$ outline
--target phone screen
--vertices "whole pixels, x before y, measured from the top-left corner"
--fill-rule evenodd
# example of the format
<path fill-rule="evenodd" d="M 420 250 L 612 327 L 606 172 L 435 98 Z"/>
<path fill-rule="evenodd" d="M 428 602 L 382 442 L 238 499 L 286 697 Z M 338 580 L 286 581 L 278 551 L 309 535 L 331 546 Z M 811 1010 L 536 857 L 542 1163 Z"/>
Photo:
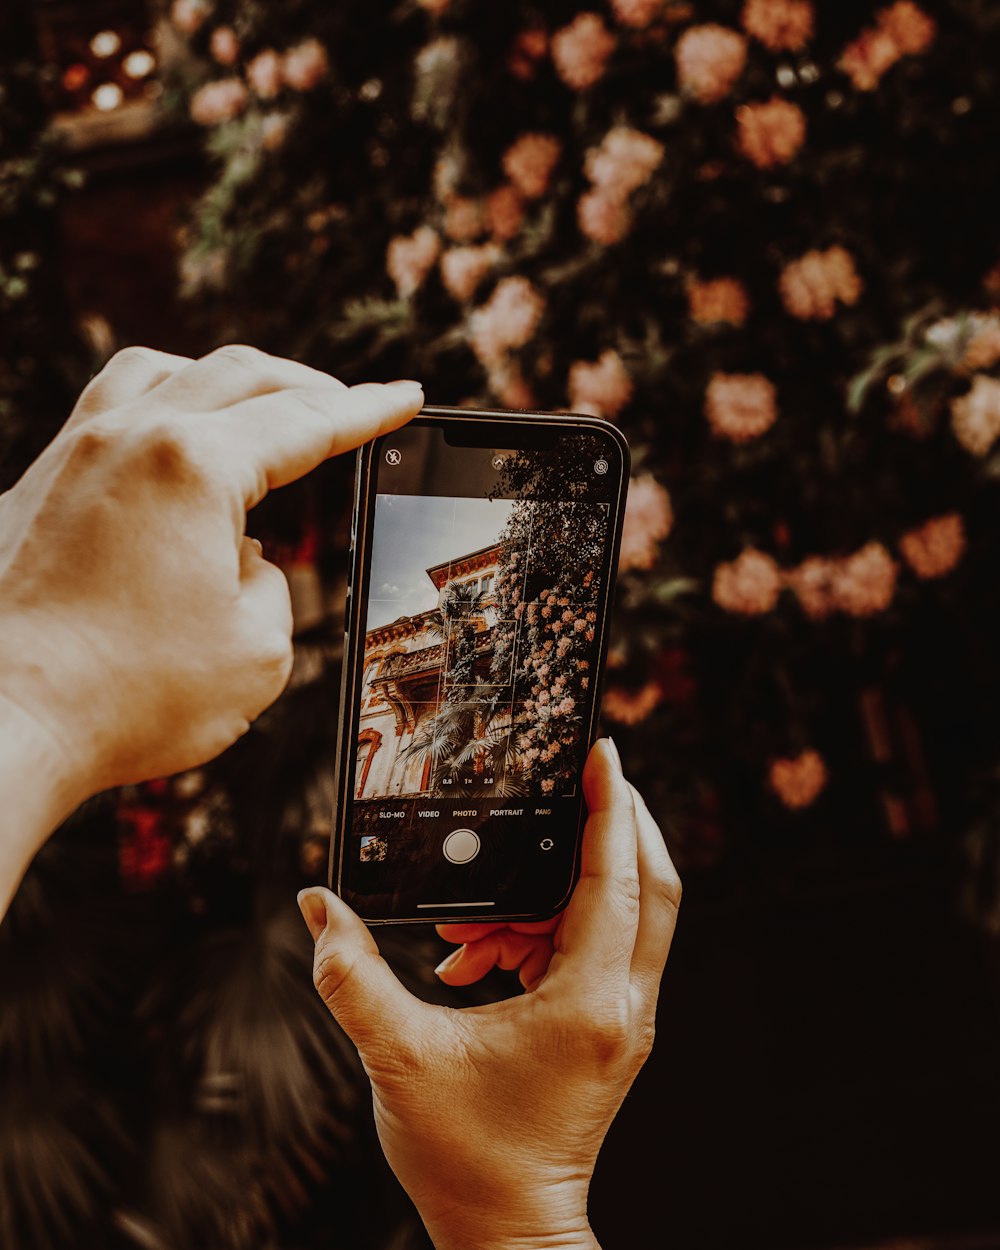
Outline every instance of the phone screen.
<path fill-rule="evenodd" d="M 593 728 L 627 456 L 623 439 L 599 423 L 491 423 L 422 417 L 371 446 L 353 591 L 357 639 L 353 649 L 352 698 L 346 701 L 351 756 L 345 757 L 338 861 L 332 868 L 341 892 L 365 919 L 456 919 L 550 914 L 564 903 L 573 883 L 583 812 L 581 774 Z"/>

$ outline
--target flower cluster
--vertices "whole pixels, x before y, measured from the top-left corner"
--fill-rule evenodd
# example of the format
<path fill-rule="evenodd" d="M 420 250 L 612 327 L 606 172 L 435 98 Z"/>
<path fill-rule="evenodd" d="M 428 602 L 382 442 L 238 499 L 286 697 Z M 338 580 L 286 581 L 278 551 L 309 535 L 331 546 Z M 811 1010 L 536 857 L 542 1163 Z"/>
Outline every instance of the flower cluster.
<path fill-rule="evenodd" d="M 899 544 L 900 550 L 906 562 L 920 579 L 932 579 L 945 576 L 956 567 L 965 550 L 965 534 L 963 520 L 959 514 L 952 513 L 929 519 L 922 525 L 901 535 Z"/>
<path fill-rule="evenodd" d="M 864 30 L 842 53 L 839 64 L 858 90 L 873 90 L 887 71 L 906 55 L 917 55 L 925 51 L 933 41 L 937 30 L 934 21 L 910 0 L 899 0 L 894 4 L 878 12 L 875 26 Z"/>
<path fill-rule="evenodd" d="M 964 395 L 952 401 L 951 406 L 953 432 L 961 445 L 975 456 L 984 457 L 1000 435 L 1000 380 L 985 374 L 977 374 L 969 391 Z"/>
<path fill-rule="evenodd" d="M 838 245 L 822 251 L 814 249 L 786 265 L 779 280 L 779 287 L 782 300 L 789 313 L 802 320 L 829 320 L 834 314 L 837 299 L 848 307 L 856 303 L 862 291 L 862 282 L 857 273 L 850 253 Z"/>
<path fill-rule="evenodd" d="M 775 389 L 770 380 L 760 374 L 736 374 L 714 373 L 710 381 L 705 396 L 705 415 L 714 434 L 735 443 L 744 443 L 760 436 L 773 425 L 777 417 Z"/>
<path fill-rule="evenodd" d="M 274 49 L 265 49 L 252 58 L 245 68 L 245 78 L 237 75 L 207 82 L 192 95 L 189 107 L 190 116 L 199 126 L 216 126 L 232 120 L 243 112 L 249 101 L 251 91 L 261 101 L 272 101 L 286 87 L 299 92 L 309 92 L 317 86 L 329 72 L 329 61 L 325 47 L 318 39 L 310 38 L 280 53 Z M 231 68 L 237 64 L 240 54 L 239 40 L 230 26 L 219 26 L 213 30 L 209 42 L 211 54 L 218 64 Z M 172 19 L 182 33 L 193 34 L 203 22 L 206 9 L 190 0 L 179 0 L 172 8 Z"/>
<path fill-rule="evenodd" d="M 746 0 L 741 19 L 744 30 L 774 52 L 782 51 L 799 52 L 812 37 L 814 30 L 814 12 L 811 0 Z"/>
<path fill-rule="evenodd" d="M 601 354 L 596 363 L 577 361 L 570 367 L 568 381 L 570 408 L 574 411 L 601 417 L 616 417 L 630 400 L 633 392 L 633 384 L 618 354 L 612 349 L 607 349 Z"/>
<path fill-rule="evenodd" d="M 827 768 L 821 756 L 815 750 L 807 749 L 795 757 L 774 760 L 771 765 L 768 778 L 770 787 L 785 806 L 792 809 L 800 809 L 811 805 L 826 786 L 828 779 Z"/>
<path fill-rule="evenodd" d="M 870 541 L 854 553 L 836 562 L 833 581 L 833 593 L 836 607 L 853 617 L 868 617 L 885 610 L 892 601 L 896 585 L 897 567 L 886 547 L 877 541 Z"/>
<path fill-rule="evenodd" d="M 673 511 L 669 493 L 647 472 L 631 480 L 626 504 L 619 560 L 619 571 L 650 570 L 658 559 L 660 544 L 668 537 L 673 524 Z"/>
<path fill-rule="evenodd" d="M 527 279 L 521 276 L 510 276 L 500 281 L 487 302 L 472 314 L 470 325 L 470 337 L 473 350 L 480 362 L 489 367 L 501 364 L 508 351 L 522 347 L 531 339 L 545 306 L 543 297 Z"/>
<path fill-rule="evenodd" d="M 714 23 L 690 27 L 678 40 L 675 51 L 678 85 L 702 104 L 715 103 L 728 95 L 744 68 L 747 52 L 746 38 L 738 32 Z"/>
<path fill-rule="evenodd" d="M 537 199 L 545 193 L 551 173 L 560 155 L 561 145 L 554 135 L 542 133 L 529 133 L 521 136 L 505 153 L 502 160 L 504 170 L 513 185 L 525 200 Z"/>
<path fill-rule="evenodd" d="M 551 54 L 558 75 L 567 86 L 577 91 L 587 90 L 603 76 L 606 64 L 615 46 L 615 37 L 607 28 L 599 15 L 590 12 L 581 13 L 568 25 L 557 31 L 551 38 Z"/>
<path fill-rule="evenodd" d="M 691 279 L 686 286 L 690 318 L 698 324 L 709 325 L 726 322 L 738 326 L 744 324 L 749 311 L 749 299 L 745 287 L 737 278 L 722 277 L 703 281 Z"/>
<path fill-rule="evenodd" d="M 735 561 L 720 564 L 715 571 L 712 590 L 712 596 L 717 605 L 726 611 L 742 615 L 759 615 L 769 612 L 776 605 L 782 586 L 782 577 L 777 564 L 770 556 L 753 548 L 745 548 Z"/>
<path fill-rule="evenodd" d="M 585 163 L 585 172 L 593 188 L 581 197 L 578 206 L 578 221 L 585 236 L 605 246 L 618 242 L 627 232 L 629 221 L 627 202 L 632 193 L 647 183 L 663 160 L 664 146 L 650 136 L 629 127 L 615 127 L 607 133 L 600 144 L 588 152 Z"/>
<path fill-rule="evenodd" d="M 440 239 L 436 232 L 427 225 L 419 227 L 410 236 L 395 236 L 388 245 L 386 260 L 387 272 L 396 285 L 399 298 L 406 299 L 413 295 L 421 285 L 437 259 L 440 251 Z"/>
<path fill-rule="evenodd" d="M 440 260 L 441 279 L 445 287 L 458 301 L 465 302 L 471 298 L 479 284 L 499 258 L 500 250 L 494 243 L 478 246 L 467 246 L 451 248 L 443 253 Z"/>
<path fill-rule="evenodd" d="M 232 120 L 244 111 L 249 97 L 247 87 L 241 78 L 230 77 L 210 81 L 198 89 L 192 96 L 189 106 L 190 117 L 198 124 L 206 127 L 219 125 Z"/>
<path fill-rule="evenodd" d="M 737 149 L 758 168 L 767 169 L 790 162 L 804 143 L 806 128 L 805 115 L 798 106 L 776 95 L 768 102 L 743 105 L 736 113 L 738 128 Z"/>

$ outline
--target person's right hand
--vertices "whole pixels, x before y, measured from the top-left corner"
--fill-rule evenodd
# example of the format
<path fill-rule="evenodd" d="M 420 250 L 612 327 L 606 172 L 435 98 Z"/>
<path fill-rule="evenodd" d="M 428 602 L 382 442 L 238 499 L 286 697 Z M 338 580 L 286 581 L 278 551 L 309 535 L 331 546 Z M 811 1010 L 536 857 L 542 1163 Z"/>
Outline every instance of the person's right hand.
<path fill-rule="evenodd" d="M 245 535 L 245 513 L 270 490 L 298 478 L 326 459 L 404 423 L 419 411 L 423 393 L 417 382 L 347 387 L 327 374 L 241 346 L 231 346 L 196 361 L 136 347 L 120 352 L 85 389 L 64 429 L 0 502 L 0 721 L 51 742 L 67 777 L 67 795 L 79 801 L 103 788 L 169 774 L 203 763 L 229 746 L 280 693 L 290 672 L 292 623 L 288 587 L 282 574 Z"/>
<path fill-rule="evenodd" d="M 592 750 L 583 779 L 590 814 L 584 835 L 582 873 L 568 907 L 545 937 L 546 955 L 530 975 L 531 992 L 489 1005 L 458 1010 L 424 1004 L 402 987 L 383 960 L 368 929 L 341 900 L 327 890 L 312 888 L 300 894 L 300 905 L 316 944 L 314 978 L 322 998 L 357 1047 L 372 1085 L 376 1124 L 387 1159 L 417 1207 L 438 1250 L 498 1250 L 594 1247 L 586 1212 L 588 1185 L 604 1135 L 652 1045 L 657 994 L 680 900 L 680 883 L 652 816 L 623 777 L 616 750 L 605 741 Z"/>

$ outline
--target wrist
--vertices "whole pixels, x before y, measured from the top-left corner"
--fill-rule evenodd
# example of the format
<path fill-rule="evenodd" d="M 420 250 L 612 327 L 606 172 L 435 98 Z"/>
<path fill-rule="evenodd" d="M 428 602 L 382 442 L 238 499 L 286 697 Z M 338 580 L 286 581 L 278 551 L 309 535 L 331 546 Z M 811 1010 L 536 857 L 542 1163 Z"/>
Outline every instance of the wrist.
<path fill-rule="evenodd" d="M 418 1208 L 436 1250 L 601 1250 L 586 1218 L 586 1186 L 552 1186 L 536 1197 L 522 1194 L 515 1201 L 483 1203 L 475 1194 L 463 1194 L 461 1184 L 457 1182 L 452 1199 L 446 1208 L 429 1216 L 418 1202 Z"/>

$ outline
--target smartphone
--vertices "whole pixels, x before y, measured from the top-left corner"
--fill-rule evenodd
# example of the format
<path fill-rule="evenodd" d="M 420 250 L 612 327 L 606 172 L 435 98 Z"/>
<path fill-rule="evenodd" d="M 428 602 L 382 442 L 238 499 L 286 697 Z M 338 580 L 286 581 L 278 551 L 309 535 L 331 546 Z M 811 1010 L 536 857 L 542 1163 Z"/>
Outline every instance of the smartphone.
<path fill-rule="evenodd" d="M 580 776 L 595 729 L 629 469 L 628 443 L 614 425 L 586 416 L 426 407 L 411 423 L 362 447 L 358 460 L 351 581 L 348 596 L 330 885 L 368 923 L 538 920 L 552 916 L 566 904 L 578 874 L 581 835 L 586 814 Z"/>

